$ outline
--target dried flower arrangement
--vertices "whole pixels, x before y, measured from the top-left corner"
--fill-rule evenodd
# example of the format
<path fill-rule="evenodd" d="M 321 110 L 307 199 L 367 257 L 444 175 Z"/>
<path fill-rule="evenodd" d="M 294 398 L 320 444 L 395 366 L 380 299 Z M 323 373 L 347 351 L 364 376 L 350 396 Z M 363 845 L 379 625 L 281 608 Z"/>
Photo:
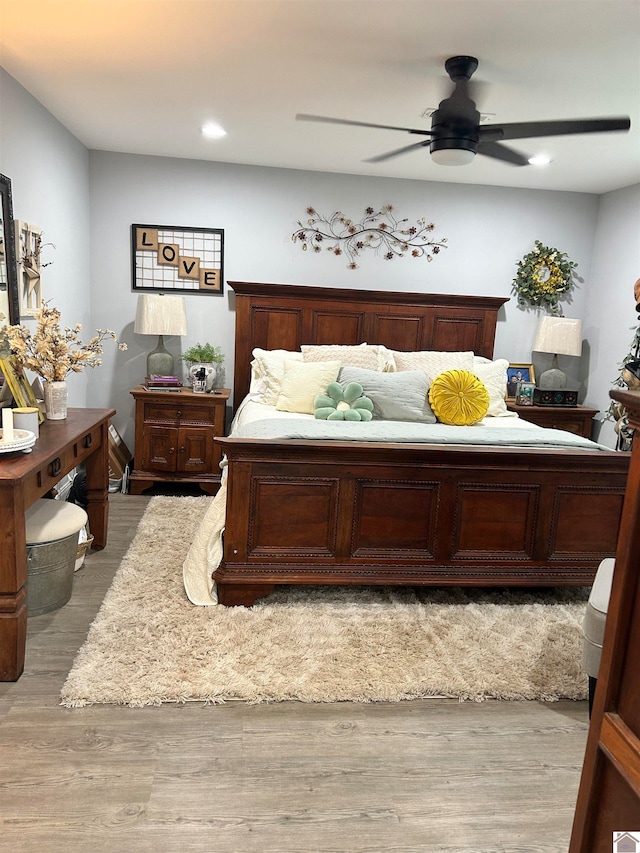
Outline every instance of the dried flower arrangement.
<path fill-rule="evenodd" d="M 371 207 L 367 208 L 360 222 L 355 223 L 337 210 L 329 219 L 321 215 L 311 206 L 306 211 L 308 218 L 305 224 L 298 219 L 298 229 L 290 236 L 293 242 L 301 241 L 303 251 L 310 246 L 314 252 L 320 252 L 323 247 L 339 256 L 345 252 L 349 260 L 347 267 L 354 270 L 358 268 L 356 259 L 365 248 L 372 248 L 378 253 L 382 248 L 386 261 L 403 255 L 410 250 L 412 257 L 425 257 L 430 263 L 442 248 L 446 248 L 447 238 L 432 240 L 429 236 L 436 226 L 423 217 L 417 220 L 416 226 L 407 226 L 408 219 L 397 220 L 393 212 L 393 205 L 387 203 L 377 212 Z"/>
<path fill-rule="evenodd" d="M 20 325 L 7 326 L 2 329 L 11 351 L 12 357 L 18 366 L 32 371 L 48 382 L 63 381 L 70 372 L 80 373 L 87 367 L 94 368 L 102 363 L 100 357 L 103 352 L 103 343 L 108 337 L 117 342 L 116 333 L 110 330 L 98 329 L 96 334 L 87 344 L 83 344 L 78 336 L 83 327 L 79 324 L 72 328 L 60 326 L 61 312 L 45 302 L 35 315 L 37 325 L 33 332 L 27 327 Z M 126 351 L 127 345 L 119 342 L 118 348 Z"/>

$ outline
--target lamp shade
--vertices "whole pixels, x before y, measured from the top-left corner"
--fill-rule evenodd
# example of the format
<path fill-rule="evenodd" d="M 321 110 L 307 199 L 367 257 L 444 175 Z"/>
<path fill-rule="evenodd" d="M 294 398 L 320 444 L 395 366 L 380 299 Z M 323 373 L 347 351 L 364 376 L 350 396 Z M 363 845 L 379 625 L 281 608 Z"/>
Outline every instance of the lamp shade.
<path fill-rule="evenodd" d="M 186 311 L 184 297 L 169 296 L 158 294 L 145 294 L 138 297 L 134 329 L 134 333 L 160 335 L 187 335 Z"/>
<path fill-rule="evenodd" d="M 534 351 L 549 353 L 556 355 L 580 356 L 582 352 L 582 337 L 581 320 L 562 317 L 545 316 L 540 319 L 533 347 Z"/>

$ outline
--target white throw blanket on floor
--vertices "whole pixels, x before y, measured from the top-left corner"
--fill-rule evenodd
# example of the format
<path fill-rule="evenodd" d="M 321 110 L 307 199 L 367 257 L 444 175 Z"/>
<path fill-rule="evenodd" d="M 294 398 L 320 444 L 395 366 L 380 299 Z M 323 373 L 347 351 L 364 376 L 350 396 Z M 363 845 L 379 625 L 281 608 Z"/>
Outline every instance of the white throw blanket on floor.
<path fill-rule="evenodd" d="M 220 488 L 206 512 L 201 524 L 197 529 L 183 565 L 183 577 L 185 590 L 188 598 L 193 604 L 203 606 L 218 604 L 216 585 L 212 578 L 212 568 L 218 566 L 222 558 L 223 550 L 222 536 L 224 531 L 226 507 L 227 483 L 227 467 L 222 468 L 222 479 Z"/>

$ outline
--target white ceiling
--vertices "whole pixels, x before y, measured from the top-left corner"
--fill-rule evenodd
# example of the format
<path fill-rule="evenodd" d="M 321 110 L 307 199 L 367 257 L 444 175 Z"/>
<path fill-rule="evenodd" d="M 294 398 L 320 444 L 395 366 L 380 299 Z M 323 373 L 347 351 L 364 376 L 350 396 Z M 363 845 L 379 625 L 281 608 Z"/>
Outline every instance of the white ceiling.
<path fill-rule="evenodd" d="M 398 178 L 601 193 L 640 182 L 640 0 L 249 0 L 0 0 L 0 64 L 90 149 Z M 474 79 L 483 83 L 480 110 L 495 114 L 495 123 L 572 118 L 629 115 L 631 132 L 524 140 L 508 144 L 528 154 L 548 153 L 553 161 L 549 167 L 516 167 L 479 156 L 467 167 L 443 167 L 432 163 L 426 148 L 378 165 L 364 159 L 414 142 L 417 138 L 395 131 L 296 122 L 295 113 L 311 113 L 406 127 L 430 127 L 422 113 L 448 95 L 451 85 L 443 70 L 446 57 L 470 53 L 481 61 Z M 225 127 L 228 136 L 216 141 L 203 139 L 198 128 L 209 119 Z"/>

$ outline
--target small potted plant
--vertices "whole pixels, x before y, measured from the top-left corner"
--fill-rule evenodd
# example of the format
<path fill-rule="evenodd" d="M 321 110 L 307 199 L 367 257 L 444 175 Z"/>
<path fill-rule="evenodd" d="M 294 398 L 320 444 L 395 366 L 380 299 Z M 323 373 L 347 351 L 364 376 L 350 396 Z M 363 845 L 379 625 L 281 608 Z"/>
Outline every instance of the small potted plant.
<path fill-rule="evenodd" d="M 224 361 L 224 354 L 220 347 L 215 347 L 209 343 L 201 344 L 199 342 L 185 350 L 181 357 L 188 367 L 188 373 L 189 379 L 193 384 L 193 378 L 196 372 L 202 368 L 205 368 L 207 380 L 207 392 L 216 386 L 218 366 Z"/>

